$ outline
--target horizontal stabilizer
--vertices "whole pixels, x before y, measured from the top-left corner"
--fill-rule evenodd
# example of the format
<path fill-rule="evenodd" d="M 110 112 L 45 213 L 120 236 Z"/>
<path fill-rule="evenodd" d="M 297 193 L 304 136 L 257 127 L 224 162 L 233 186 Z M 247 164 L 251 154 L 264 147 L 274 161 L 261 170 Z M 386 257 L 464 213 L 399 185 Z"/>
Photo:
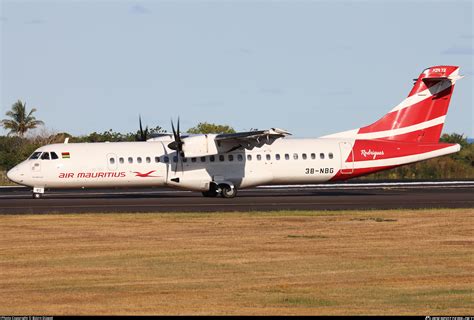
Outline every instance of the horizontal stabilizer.
<path fill-rule="evenodd" d="M 449 79 L 448 77 L 431 77 L 427 78 L 423 78 L 422 80 L 425 84 L 429 85 L 430 84 L 434 84 L 434 83 L 446 80 L 450 80 Z"/>

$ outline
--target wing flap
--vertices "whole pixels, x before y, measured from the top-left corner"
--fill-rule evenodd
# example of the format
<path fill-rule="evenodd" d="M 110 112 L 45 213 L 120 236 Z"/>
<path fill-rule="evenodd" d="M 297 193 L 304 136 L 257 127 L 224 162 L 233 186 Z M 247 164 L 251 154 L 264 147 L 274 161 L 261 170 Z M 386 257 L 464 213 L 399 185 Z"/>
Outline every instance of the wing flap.
<path fill-rule="evenodd" d="M 292 134 L 285 130 L 277 128 L 272 128 L 267 130 L 260 130 L 234 133 L 230 134 L 220 134 L 215 137 L 215 141 L 220 145 L 224 145 L 228 147 L 228 152 L 241 148 L 249 149 L 250 150 L 256 147 L 260 147 L 266 144 L 272 144 L 276 139 L 285 137 Z"/>

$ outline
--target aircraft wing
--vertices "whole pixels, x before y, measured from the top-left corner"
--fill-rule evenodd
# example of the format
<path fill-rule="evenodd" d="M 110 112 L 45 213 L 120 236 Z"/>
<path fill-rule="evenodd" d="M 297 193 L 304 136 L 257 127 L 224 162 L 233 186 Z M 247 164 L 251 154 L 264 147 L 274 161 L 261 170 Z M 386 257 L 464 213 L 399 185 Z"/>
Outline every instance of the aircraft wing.
<path fill-rule="evenodd" d="M 260 130 L 227 134 L 219 134 L 214 138 L 219 146 L 225 146 L 229 148 L 228 152 L 241 148 L 249 149 L 250 150 L 256 147 L 260 147 L 266 144 L 272 144 L 276 139 L 291 135 L 288 131 L 282 129 L 276 128 L 272 128 L 267 130 Z"/>

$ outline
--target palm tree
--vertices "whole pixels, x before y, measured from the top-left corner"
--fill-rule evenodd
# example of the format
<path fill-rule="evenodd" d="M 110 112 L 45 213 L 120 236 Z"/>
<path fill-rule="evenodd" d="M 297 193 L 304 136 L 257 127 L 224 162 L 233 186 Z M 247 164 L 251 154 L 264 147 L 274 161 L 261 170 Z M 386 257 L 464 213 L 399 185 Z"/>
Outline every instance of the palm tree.
<path fill-rule="evenodd" d="M 23 103 L 20 99 L 17 102 L 13 104 L 10 111 L 6 112 L 6 116 L 10 117 L 12 119 L 4 119 L 0 121 L 0 122 L 5 129 L 10 130 L 9 135 L 17 135 L 23 138 L 25 134 L 29 129 L 33 129 L 40 125 L 44 124 L 44 122 L 36 119 L 32 114 L 37 111 L 34 107 L 28 114 L 26 108 L 26 103 Z"/>

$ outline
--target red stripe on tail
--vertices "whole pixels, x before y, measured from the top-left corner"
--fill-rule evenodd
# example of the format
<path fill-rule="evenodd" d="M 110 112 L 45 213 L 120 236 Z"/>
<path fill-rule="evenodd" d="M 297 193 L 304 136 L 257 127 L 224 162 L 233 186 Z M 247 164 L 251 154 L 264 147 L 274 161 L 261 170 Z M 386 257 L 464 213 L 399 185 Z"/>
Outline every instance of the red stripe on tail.
<path fill-rule="evenodd" d="M 423 126 L 423 123 L 445 116 L 447 113 L 454 86 L 452 79 L 456 80 L 459 70 L 457 66 L 437 66 L 428 68 L 421 73 L 409 95 L 409 97 L 398 106 L 374 123 L 359 129 L 358 133 L 376 133 L 382 131 L 394 130 L 415 125 Z M 386 138 L 393 141 L 438 143 L 444 122 L 444 118 L 439 120 L 443 123 L 427 128 L 414 128 L 412 133 L 396 134 Z"/>

